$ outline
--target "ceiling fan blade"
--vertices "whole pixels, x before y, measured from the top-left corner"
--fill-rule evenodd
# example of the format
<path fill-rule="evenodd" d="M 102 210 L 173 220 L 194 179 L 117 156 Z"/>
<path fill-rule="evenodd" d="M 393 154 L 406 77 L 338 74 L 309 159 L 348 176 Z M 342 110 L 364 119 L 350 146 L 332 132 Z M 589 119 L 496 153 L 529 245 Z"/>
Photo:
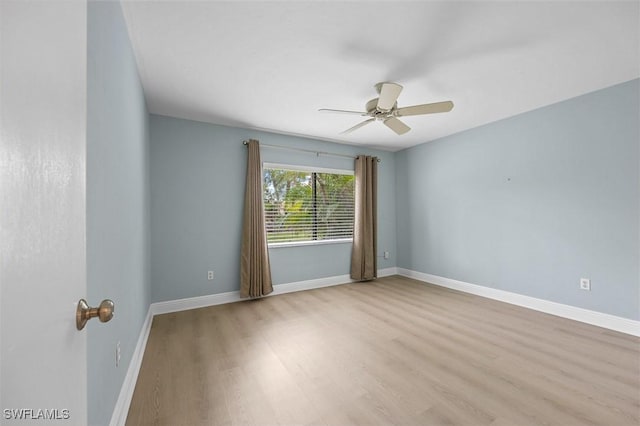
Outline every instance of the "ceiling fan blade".
<path fill-rule="evenodd" d="M 393 107 L 403 88 L 404 87 L 400 85 L 395 83 L 382 83 L 380 89 L 380 94 L 377 105 L 377 108 L 382 111 L 390 111 Z"/>
<path fill-rule="evenodd" d="M 345 114 L 358 115 L 363 116 L 367 116 L 367 113 L 365 112 L 354 111 L 342 110 L 330 109 L 326 109 L 322 108 L 324 109 L 320 109 L 317 111 L 323 112 L 336 113 Z"/>
<path fill-rule="evenodd" d="M 411 130 L 411 128 L 402 122 L 402 121 L 395 117 L 391 117 L 384 120 L 383 123 L 392 130 L 399 135 L 401 135 Z"/>
<path fill-rule="evenodd" d="M 442 102 L 418 105 L 400 108 L 397 108 L 396 112 L 397 116 L 407 116 L 447 112 L 451 111 L 454 105 L 452 101 L 446 101 Z"/>
<path fill-rule="evenodd" d="M 371 118 L 369 119 L 364 121 L 340 133 L 341 134 L 348 134 L 376 120 L 374 119 L 376 118 Z"/>

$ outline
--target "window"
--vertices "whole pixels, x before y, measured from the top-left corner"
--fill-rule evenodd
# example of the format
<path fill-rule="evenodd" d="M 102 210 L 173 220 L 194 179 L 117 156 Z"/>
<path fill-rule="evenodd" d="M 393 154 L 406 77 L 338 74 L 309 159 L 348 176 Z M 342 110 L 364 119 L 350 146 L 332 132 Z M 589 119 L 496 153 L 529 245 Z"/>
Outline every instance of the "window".
<path fill-rule="evenodd" d="M 312 169 L 303 167 L 278 165 L 265 163 L 263 167 L 264 183 L 265 224 L 268 244 L 324 241 L 352 239 L 354 215 L 354 176 L 352 171 L 325 169 Z"/>

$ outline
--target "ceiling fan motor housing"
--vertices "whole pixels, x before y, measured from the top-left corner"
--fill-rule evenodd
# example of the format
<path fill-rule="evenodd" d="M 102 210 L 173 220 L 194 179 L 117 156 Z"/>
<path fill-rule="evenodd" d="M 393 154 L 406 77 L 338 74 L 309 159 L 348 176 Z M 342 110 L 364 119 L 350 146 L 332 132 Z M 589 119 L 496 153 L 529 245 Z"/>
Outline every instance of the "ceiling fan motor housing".
<path fill-rule="evenodd" d="M 393 105 L 392 109 L 388 111 L 384 111 L 378 108 L 378 98 L 375 98 L 367 102 L 365 109 L 366 109 L 368 115 L 379 120 L 383 120 L 389 117 L 395 116 L 394 113 L 397 107 L 397 102 Z"/>

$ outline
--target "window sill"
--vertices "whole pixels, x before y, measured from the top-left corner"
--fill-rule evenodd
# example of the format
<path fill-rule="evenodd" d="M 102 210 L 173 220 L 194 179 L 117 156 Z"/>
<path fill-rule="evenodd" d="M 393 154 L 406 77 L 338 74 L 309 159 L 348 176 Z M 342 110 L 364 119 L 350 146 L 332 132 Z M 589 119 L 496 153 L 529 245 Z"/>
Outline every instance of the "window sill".
<path fill-rule="evenodd" d="M 296 247 L 309 246 L 313 246 L 331 244 L 350 244 L 354 241 L 351 237 L 346 239 L 323 240 L 311 241 L 283 242 L 281 243 L 268 243 L 268 249 L 277 248 Z"/>

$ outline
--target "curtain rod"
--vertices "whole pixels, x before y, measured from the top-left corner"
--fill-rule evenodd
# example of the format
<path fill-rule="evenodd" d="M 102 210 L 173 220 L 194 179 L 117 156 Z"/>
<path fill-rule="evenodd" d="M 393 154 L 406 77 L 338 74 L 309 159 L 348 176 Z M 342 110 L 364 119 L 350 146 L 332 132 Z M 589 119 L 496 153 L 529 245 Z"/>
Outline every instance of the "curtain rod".
<path fill-rule="evenodd" d="M 319 151 L 312 150 L 300 148 L 291 147 L 278 145 L 264 144 L 260 144 L 260 146 L 288 150 L 296 151 L 305 152 L 316 154 L 316 156 L 322 155 L 343 157 L 353 159 L 357 158 L 356 156 L 334 153 Z M 243 145 L 247 145 L 249 141 L 243 141 Z M 380 158 L 377 158 L 377 162 L 381 162 Z"/>

